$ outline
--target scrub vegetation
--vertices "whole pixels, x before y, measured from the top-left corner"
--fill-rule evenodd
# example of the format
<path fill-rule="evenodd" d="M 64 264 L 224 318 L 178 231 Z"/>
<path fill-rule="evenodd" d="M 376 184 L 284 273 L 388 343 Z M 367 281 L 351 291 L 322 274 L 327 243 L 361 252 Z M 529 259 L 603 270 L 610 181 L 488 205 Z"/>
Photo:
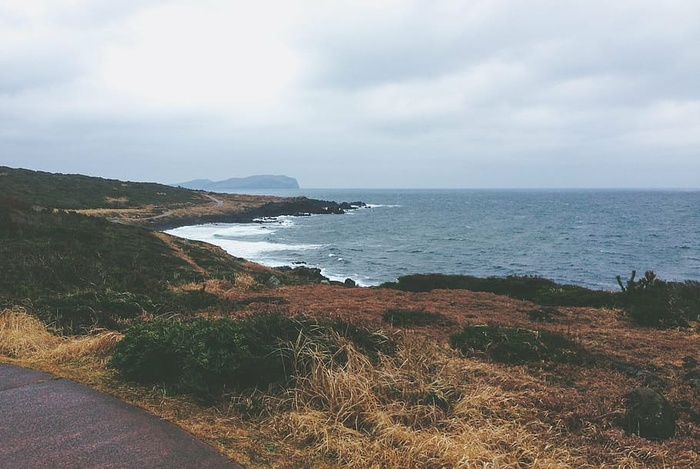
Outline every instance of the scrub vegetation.
<path fill-rule="evenodd" d="M 39 369 L 92 386 L 174 422 L 248 468 L 367 467 L 700 467 L 700 371 L 697 282 L 663 282 L 650 273 L 622 281 L 620 292 L 598 292 L 534 277 L 488 278 L 430 275 L 407 276 L 383 288 L 354 288 L 320 284 L 318 272 L 265 268 L 228 255 L 215 247 L 92 216 L 24 200 L 18 188 L 8 194 L 0 187 L 0 361 Z M 672 429 L 654 433 L 653 421 L 630 414 L 636 398 L 660 395 L 673 410 Z M 122 202 L 137 195 L 109 194 Z"/>

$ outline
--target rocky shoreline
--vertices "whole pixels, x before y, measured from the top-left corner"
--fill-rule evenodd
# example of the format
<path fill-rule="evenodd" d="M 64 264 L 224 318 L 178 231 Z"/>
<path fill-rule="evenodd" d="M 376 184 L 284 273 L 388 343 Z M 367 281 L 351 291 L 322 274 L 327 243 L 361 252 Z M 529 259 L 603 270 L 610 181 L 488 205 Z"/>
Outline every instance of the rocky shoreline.
<path fill-rule="evenodd" d="M 313 199 L 302 197 L 294 197 L 276 200 L 257 207 L 235 212 L 223 211 L 219 213 L 199 213 L 192 211 L 168 214 L 161 216 L 139 220 L 132 223 L 154 230 L 165 230 L 185 226 L 213 223 L 251 223 L 261 219 L 282 216 L 307 216 L 317 214 L 343 214 L 348 211 L 367 206 L 364 202 L 357 201 L 353 202 L 338 202 Z"/>

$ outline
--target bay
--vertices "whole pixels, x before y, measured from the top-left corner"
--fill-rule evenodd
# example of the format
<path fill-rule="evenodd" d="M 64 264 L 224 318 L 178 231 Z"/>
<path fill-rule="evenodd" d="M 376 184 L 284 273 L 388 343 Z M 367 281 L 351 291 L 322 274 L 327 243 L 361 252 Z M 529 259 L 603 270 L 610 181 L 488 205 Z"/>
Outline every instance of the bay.
<path fill-rule="evenodd" d="M 480 276 L 536 275 L 560 282 L 601 289 L 617 290 L 616 274 L 626 278 L 634 271 L 654 270 L 664 280 L 700 280 L 700 191 L 580 190 L 306 190 L 277 192 L 272 195 L 292 196 L 303 195 L 315 199 L 365 202 L 370 206 L 341 215 L 318 215 L 306 217 L 284 217 L 255 224 L 215 224 L 176 228 L 167 233 L 220 245 L 230 253 L 268 266 L 299 265 L 320 268 L 323 274 L 335 280 L 353 279 L 362 285 L 376 285 L 411 273 L 442 273 Z"/>

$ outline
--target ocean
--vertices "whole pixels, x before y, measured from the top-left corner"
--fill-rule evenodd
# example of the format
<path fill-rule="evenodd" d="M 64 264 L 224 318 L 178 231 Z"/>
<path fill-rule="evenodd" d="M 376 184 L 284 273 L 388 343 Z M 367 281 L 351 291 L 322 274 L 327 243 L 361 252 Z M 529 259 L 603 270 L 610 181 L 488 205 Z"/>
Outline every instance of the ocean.
<path fill-rule="evenodd" d="M 441 273 L 479 276 L 536 275 L 559 282 L 598 289 L 617 290 L 616 275 L 628 278 L 632 270 L 642 273 L 652 269 L 663 280 L 700 280 L 700 191 L 582 190 L 333 190 L 310 189 L 272 193 L 285 196 L 303 195 L 312 198 L 342 202 L 363 201 L 369 206 L 343 215 L 317 215 L 305 217 L 284 217 L 253 224 L 214 224 L 183 227 L 167 231 L 174 235 L 219 245 L 233 255 L 269 266 L 298 265 L 319 268 L 325 276 L 335 280 L 351 278 L 363 286 L 377 285 L 412 273 Z"/>

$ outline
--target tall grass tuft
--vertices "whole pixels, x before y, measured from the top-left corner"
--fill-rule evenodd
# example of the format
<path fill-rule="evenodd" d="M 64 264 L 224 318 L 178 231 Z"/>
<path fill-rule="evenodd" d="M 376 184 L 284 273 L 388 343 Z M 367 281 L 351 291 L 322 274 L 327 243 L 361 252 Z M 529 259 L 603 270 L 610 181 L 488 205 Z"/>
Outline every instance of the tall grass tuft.
<path fill-rule="evenodd" d="M 6 309 L 0 312 L 0 354 L 4 355 L 10 358 L 21 358 L 31 355 L 35 355 L 43 353 L 56 347 L 61 342 L 60 338 L 49 333 L 45 325 L 40 321 L 34 317 L 27 314 L 25 310 L 21 308 L 15 308 L 11 309 Z"/>
<path fill-rule="evenodd" d="M 122 334 L 112 331 L 97 331 L 90 335 L 75 337 L 65 337 L 52 334 L 44 323 L 29 314 L 22 308 L 4 309 L 0 314 L 0 355 L 13 359 L 44 360 L 53 363 L 58 363 L 85 358 L 92 359 L 97 357 L 103 359 L 110 353 L 112 346 L 122 339 Z"/>
<path fill-rule="evenodd" d="M 482 368 L 490 365 L 462 359 L 454 352 L 442 346 L 406 336 L 395 355 L 382 357 L 375 365 L 349 342 L 341 344 L 346 361 L 335 360 L 310 342 L 294 343 L 296 359 L 307 371 L 285 395 L 269 418 L 269 425 L 319 457 L 342 467 L 422 468 L 501 467 L 559 467 L 576 466 L 577 459 L 564 448 L 556 448 L 535 437 L 548 424 L 532 420 L 531 412 L 513 400 L 513 390 L 505 391 L 498 384 L 470 383 L 469 375 L 485 373 Z"/>

